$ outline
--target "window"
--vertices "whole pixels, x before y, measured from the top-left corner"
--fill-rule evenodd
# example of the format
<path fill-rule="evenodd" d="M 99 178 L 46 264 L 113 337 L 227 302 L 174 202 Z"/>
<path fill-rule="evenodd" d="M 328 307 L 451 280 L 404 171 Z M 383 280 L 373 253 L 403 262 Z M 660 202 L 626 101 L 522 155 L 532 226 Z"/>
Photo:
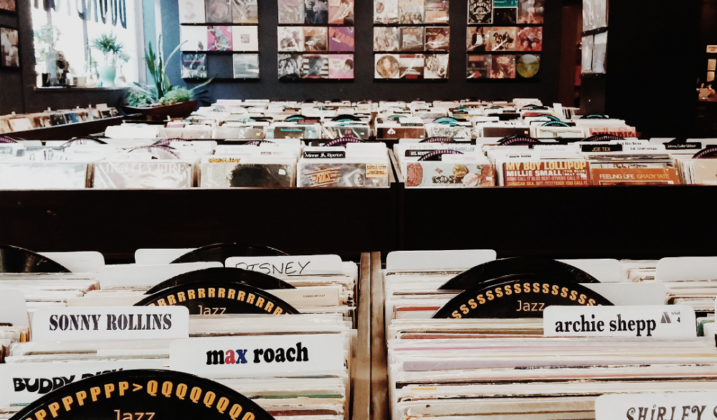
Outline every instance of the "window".
<path fill-rule="evenodd" d="M 51 74 L 55 68 L 52 63 L 53 50 L 61 54 L 69 67 L 67 74 L 76 85 L 90 87 L 101 86 L 100 68 L 105 65 L 104 55 L 92 47 L 92 41 L 99 36 L 105 34 L 112 34 L 121 42 L 124 60 L 117 60 L 115 86 L 125 86 L 138 81 L 138 75 L 143 66 L 143 42 L 140 38 L 141 30 L 141 0 L 86 0 L 68 1 L 55 1 L 52 9 L 52 1 L 36 2 L 32 10 L 36 63 L 36 71 L 38 75 Z M 65 77 L 63 68 L 66 64 L 59 58 L 57 83 L 62 83 Z M 94 11 L 95 5 L 107 7 L 105 23 L 101 17 L 101 10 Z M 87 21 L 81 18 L 81 7 L 86 7 Z M 43 9 L 43 4 L 49 4 L 48 10 Z M 111 87 L 111 83 L 105 83 L 105 87 Z"/>

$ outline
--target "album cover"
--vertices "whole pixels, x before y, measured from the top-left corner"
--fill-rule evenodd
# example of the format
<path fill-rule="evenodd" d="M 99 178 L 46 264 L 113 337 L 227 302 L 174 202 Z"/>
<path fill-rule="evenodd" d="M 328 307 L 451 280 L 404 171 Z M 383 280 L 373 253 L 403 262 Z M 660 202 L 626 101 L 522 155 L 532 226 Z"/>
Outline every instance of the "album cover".
<path fill-rule="evenodd" d="M 449 79 L 449 54 L 425 54 L 425 60 L 424 79 Z"/>
<path fill-rule="evenodd" d="M 355 27 L 331 27 L 328 29 L 329 37 L 329 51 L 334 52 L 353 52 L 355 48 Z"/>
<path fill-rule="evenodd" d="M 337 54 L 328 56 L 329 62 L 329 79 L 354 79 L 354 58 L 353 54 Z"/>
<path fill-rule="evenodd" d="M 591 168 L 592 185 L 603 186 L 636 185 L 676 185 L 680 184 L 679 174 L 676 168 Z"/>
<path fill-rule="evenodd" d="M 397 79 L 401 78 L 399 59 L 399 54 L 376 54 L 375 59 L 375 79 Z"/>
<path fill-rule="evenodd" d="M 711 185 L 717 185 L 717 160 L 713 159 L 698 159 L 688 162 L 691 166 L 692 184 Z"/>
<path fill-rule="evenodd" d="M 305 79 L 325 79 L 329 77 L 329 70 L 328 55 L 307 55 L 309 54 L 303 56 L 303 68 L 302 73 Z"/>
<path fill-rule="evenodd" d="M 0 0 L 0 10 L 2 10 L 10 12 L 16 12 L 16 0 Z"/>
<path fill-rule="evenodd" d="M 399 62 L 400 78 L 405 79 L 423 79 L 425 60 L 423 54 L 401 54 L 399 57 Z"/>
<path fill-rule="evenodd" d="M 258 26 L 234 26 L 232 29 L 233 42 L 232 43 L 233 51 L 240 51 L 257 52 L 259 51 L 258 32 Z"/>
<path fill-rule="evenodd" d="M 181 58 L 182 62 L 181 75 L 182 78 L 208 78 L 207 63 L 207 58 L 206 54 L 182 54 Z"/>
<path fill-rule="evenodd" d="M 517 8 L 518 6 L 518 0 L 495 0 L 493 1 L 495 9 L 496 8 Z"/>
<path fill-rule="evenodd" d="M 415 51 L 419 52 L 424 51 L 424 27 L 400 27 L 401 37 L 401 51 Z"/>
<path fill-rule="evenodd" d="M 180 26 L 181 51 L 206 51 L 208 46 L 208 30 L 206 26 Z"/>
<path fill-rule="evenodd" d="M 206 23 L 205 14 L 205 4 L 204 0 L 179 0 L 178 7 L 179 5 L 179 23 Z"/>
<path fill-rule="evenodd" d="M 303 0 L 278 0 L 278 24 L 304 24 L 304 4 Z"/>
<path fill-rule="evenodd" d="M 67 123 L 64 114 L 61 114 L 57 113 L 55 114 L 51 114 L 50 117 L 50 124 L 53 126 L 63 125 Z"/>
<path fill-rule="evenodd" d="M 374 0 L 374 24 L 396 24 L 399 22 L 398 13 L 398 0 Z"/>
<path fill-rule="evenodd" d="M 512 27 L 493 27 L 492 32 L 490 45 L 491 51 L 514 51 L 516 47 L 516 43 L 518 31 L 518 28 Z"/>
<path fill-rule="evenodd" d="M 449 0 L 425 0 L 425 23 L 449 23 Z"/>
<path fill-rule="evenodd" d="M 594 35 L 594 44 L 592 64 L 592 69 L 593 73 L 604 74 L 606 70 L 607 37 L 608 35 L 607 31 L 599 34 Z"/>
<path fill-rule="evenodd" d="M 398 0 L 399 24 L 420 24 L 424 23 L 424 5 L 423 0 Z"/>
<path fill-rule="evenodd" d="M 0 28 L 0 53 L 2 56 L 2 65 L 6 67 L 18 68 L 20 67 L 19 46 L 19 40 L 18 29 L 4 28 Z"/>
<path fill-rule="evenodd" d="M 328 24 L 328 0 L 304 0 L 304 7 L 305 23 L 309 25 L 324 25 Z"/>
<path fill-rule="evenodd" d="M 446 51 L 446 52 L 450 50 L 450 27 L 427 27 L 425 30 L 425 42 L 427 51 Z"/>
<path fill-rule="evenodd" d="M 468 24 L 493 24 L 493 4 L 492 0 L 468 0 Z"/>
<path fill-rule="evenodd" d="M 374 51 L 388 52 L 400 50 L 400 32 L 399 28 L 393 27 L 374 27 Z"/>
<path fill-rule="evenodd" d="M 304 27 L 303 34 L 304 32 L 304 51 L 309 52 L 323 52 L 328 51 L 328 27 Z"/>
<path fill-rule="evenodd" d="M 507 162 L 503 164 L 504 186 L 590 186 L 590 167 L 588 162 L 584 161 L 551 161 L 529 162 L 518 161 L 520 162 Z M 544 172 L 546 175 L 539 175 L 535 172 Z"/>
<path fill-rule="evenodd" d="M 164 189 L 187 188 L 192 187 L 193 174 L 192 165 L 186 162 L 166 162 L 95 162 L 93 188 L 106 189 Z"/>
<path fill-rule="evenodd" d="M 304 163 L 300 164 L 299 183 L 299 187 L 385 187 L 389 185 L 388 172 L 388 164 L 352 163 Z"/>
<path fill-rule="evenodd" d="M 304 50 L 304 27 L 278 27 L 278 51 L 283 52 L 300 52 Z"/>
<path fill-rule="evenodd" d="M 217 162 L 203 165 L 201 184 L 201 188 L 221 188 L 244 187 L 275 188 L 288 188 L 293 186 L 295 165 L 285 164 L 254 164 L 250 163 L 246 164 L 229 162 Z M 215 160 L 220 160 L 223 158 L 218 158 Z"/>
<path fill-rule="evenodd" d="M 486 26 L 482 26 L 478 27 L 467 27 L 467 38 L 466 40 L 467 52 L 481 52 L 490 51 L 491 28 Z"/>
<path fill-rule="evenodd" d="M 608 26 L 607 25 L 607 0 L 585 0 L 583 3 L 583 30 L 584 32 Z"/>
<path fill-rule="evenodd" d="M 543 24 L 544 20 L 543 16 L 544 12 L 544 0 L 519 0 L 518 11 L 518 24 Z"/>
<path fill-rule="evenodd" d="M 33 126 L 28 118 L 16 118 L 8 120 L 10 127 L 13 132 L 20 131 L 24 131 L 33 129 Z"/>
<path fill-rule="evenodd" d="M 503 26 L 516 25 L 517 23 L 517 8 L 499 8 L 495 7 L 493 11 L 493 25 L 499 25 Z"/>
<path fill-rule="evenodd" d="M 329 24 L 344 25 L 354 25 L 354 0 L 329 0 Z"/>
<path fill-rule="evenodd" d="M 258 0 L 232 0 L 233 6 L 232 10 L 233 22 L 237 24 L 258 24 Z"/>
<path fill-rule="evenodd" d="M 490 78 L 491 65 L 492 61 L 492 55 L 467 55 L 467 79 L 485 79 Z"/>
<path fill-rule="evenodd" d="M 206 23 L 230 23 L 233 21 L 232 16 L 232 0 L 205 0 L 206 8 Z"/>
<path fill-rule="evenodd" d="M 303 63 L 302 56 L 297 54 L 278 54 L 278 75 L 279 79 L 295 80 L 303 78 Z"/>
<path fill-rule="evenodd" d="M 489 164 L 434 162 L 412 162 L 406 164 L 405 183 L 406 187 L 445 187 L 443 188 L 467 187 L 472 188 L 494 186 L 495 180 L 493 166 Z"/>
<path fill-rule="evenodd" d="M 260 78 L 259 63 L 259 54 L 233 54 L 233 77 L 237 79 L 256 79 Z"/>
<path fill-rule="evenodd" d="M 594 44 L 594 39 L 593 35 L 582 37 L 581 52 L 581 57 L 582 55 L 581 64 L 582 68 L 581 73 L 592 73 L 593 52 Z"/>
<path fill-rule="evenodd" d="M 209 26 L 207 29 L 208 51 L 232 51 L 232 26 Z"/>
<path fill-rule="evenodd" d="M 40 162 L 34 161 L 19 162 L 15 161 L 11 162 L 6 161 L 0 164 L 0 189 L 82 189 L 86 188 L 88 167 L 87 163 L 63 162 Z"/>
<path fill-rule="evenodd" d="M 537 52 L 542 51 L 542 36 L 543 34 L 542 27 L 525 27 L 519 29 L 517 40 L 518 38 L 516 50 L 519 51 L 535 51 Z"/>
<path fill-rule="evenodd" d="M 522 78 L 533 78 L 537 76 L 539 72 L 540 68 L 540 55 L 526 54 L 518 57 L 516 65 L 516 70 L 518 75 Z"/>
<path fill-rule="evenodd" d="M 492 57 L 491 70 L 491 79 L 514 79 L 516 76 L 516 60 L 515 56 L 511 55 L 496 55 Z"/>

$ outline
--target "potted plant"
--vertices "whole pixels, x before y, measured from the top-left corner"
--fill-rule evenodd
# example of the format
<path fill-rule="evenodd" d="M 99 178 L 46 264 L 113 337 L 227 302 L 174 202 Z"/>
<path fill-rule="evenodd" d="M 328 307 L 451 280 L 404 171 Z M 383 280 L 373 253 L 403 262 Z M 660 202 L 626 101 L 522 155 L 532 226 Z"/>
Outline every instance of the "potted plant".
<path fill-rule="evenodd" d="M 156 55 L 150 42 L 145 52 L 145 60 L 154 83 L 153 85 L 144 85 L 137 83 L 127 92 L 125 109 L 126 113 L 139 113 L 147 117 L 162 118 L 184 118 L 188 116 L 196 109 L 199 96 L 208 90 L 198 90 L 210 83 L 213 78 L 190 89 L 184 87 L 172 85 L 166 72 L 167 65 L 174 55 L 179 51 L 181 44 L 174 49 L 166 61 L 162 53 L 162 39 L 160 35 L 158 42 L 158 50 Z"/>
<path fill-rule="evenodd" d="M 116 76 L 118 58 L 122 56 L 124 47 L 122 43 L 117 40 L 117 36 L 112 33 L 108 34 L 103 34 L 92 40 L 91 46 L 102 53 L 104 57 L 104 64 L 98 68 L 102 88 L 103 87 L 114 87 L 115 85 L 114 81 Z"/>

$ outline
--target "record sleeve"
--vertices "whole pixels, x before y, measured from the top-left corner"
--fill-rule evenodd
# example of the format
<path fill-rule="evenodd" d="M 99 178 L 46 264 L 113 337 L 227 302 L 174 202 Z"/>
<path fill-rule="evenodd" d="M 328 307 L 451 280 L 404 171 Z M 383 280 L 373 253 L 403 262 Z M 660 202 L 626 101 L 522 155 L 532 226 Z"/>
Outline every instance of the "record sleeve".
<path fill-rule="evenodd" d="M 328 56 L 329 64 L 329 79 L 354 79 L 354 58 L 353 54 L 337 54 Z"/>
<path fill-rule="evenodd" d="M 285 164 L 226 162 L 220 162 L 231 158 L 211 158 L 207 164 L 203 165 L 201 184 L 201 188 L 221 188 L 244 187 L 277 188 L 288 188 L 294 185 L 294 179 L 295 165 L 289 164 Z"/>
<path fill-rule="evenodd" d="M 515 56 L 511 55 L 495 55 L 492 57 L 491 70 L 491 79 L 514 79 L 516 76 L 516 60 Z"/>
<path fill-rule="evenodd" d="M 519 51 L 542 51 L 542 42 L 543 34 L 542 27 L 524 27 L 519 30 L 517 38 L 518 38 L 516 50 Z"/>
<path fill-rule="evenodd" d="M 401 51 L 410 52 L 420 52 L 424 51 L 424 27 L 400 27 L 401 39 Z"/>
<path fill-rule="evenodd" d="M 177 161 L 153 162 L 95 162 L 93 188 L 104 189 L 167 189 L 188 188 L 192 187 L 193 173 L 192 164 L 185 162 Z"/>
<path fill-rule="evenodd" d="M 449 23 L 449 0 L 425 0 L 425 23 L 434 24 Z"/>
<path fill-rule="evenodd" d="M 354 0 L 329 0 L 329 24 L 336 25 L 354 25 Z"/>
<path fill-rule="evenodd" d="M 398 0 L 374 0 L 374 24 L 395 24 L 399 23 L 398 6 Z"/>
<path fill-rule="evenodd" d="M 208 39 L 208 51 L 232 51 L 232 26 L 209 26 L 207 35 Z"/>
<path fill-rule="evenodd" d="M 304 78 L 311 79 L 325 79 L 329 77 L 329 66 L 328 55 L 321 55 L 318 54 L 314 55 L 303 55 L 303 70 Z"/>
<path fill-rule="evenodd" d="M 207 59 L 206 54 L 181 54 L 182 63 L 181 74 L 182 78 L 208 78 L 207 63 Z"/>
<path fill-rule="evenodd" d="M 399 62 L 400 78 L 412 80 L 423 79 L 424 74 L 425 58 L 423 54 L 403 54 L 399 56 Z"/>
<path fill-rule="evenodd" d="M 392 27 L 374 27 L 374 51 L 379 52 L 385 52 L 400 51 L 400 28 Z"/>
<path fill-rule="evenodd" d="M 677 169 L 671 168 L 591 168 L 592 185 L 607 186 L 630 185 L 676 185 L 680 184 L 679 175 Z"/>
<path fill-rule="evenodd" d="M 181 51 L 206 51 L 208 47 L 208 30 L 206 26 L 180 26 L 180 41 L 182 44 Z"/>
<path fill-rule="evenodd" d="M 594 44 L 594 35 L 590 35 L 582 38 L 581 51 L 582 63 L 581 65 L 582 69 L 581 71 L 583 74 L 588 73 L 592 73 L 593 52 Z"/>
<path fill-rule="evenodd" d="M 543 16 L 544 12 L 544 0 L 518 0 L 518 24 L 543 24 L 544 20 Z"/>
<path fill-rule="evenodd" d="M 590 186 L 590 164 L 586 161 L 537 161 L 531 162 L 517 161 L 503 163 L 504 186 L 511 186 Z"/>
<path fill-rule="evenodd" d="M 234 26 L 232 29 L 232 35 L 233 39 L 232 46 L 234 51 L 259 52 L 258 31 L 258 26 Z"/>
<path fill-rule="evenodd" d="M 278 24 L 304 24 L 304 2 L 301 0 L 278 0 Z"/>
<path fill-rule="evenodd" d="M 300 172 L 299 187 L 387 187 L 389 184 L 388 171 L 388 164 L 354 163 L 300 163 Z"/>
<path fill-rule="evenodd" d="M 427 27 L 425 30 L 425 49 L 428 51 L 443 51 L 447 52 L 450 51 L 450 27 Z"/>
<path fill-rule="evenodd" d="M 355 31 L 354 27 L 350 27 L 331 27 L 328 29 L 329 37 L 329 51 L 334 52 L 353 52 L 355 48 Z"/>
<path fill-rule="evenodd" d="M 717 160 L 713 159 L 698 159 L 688 162 L 692 167 L 692 184 L 713 185 L 717 185 Z"/>
<path fill-rule="evenodd" d="M 501 8 L 495 7 L 493 11 L 493 24 L 496 25 L 504 26 L 517 25 L 517 8 Z"/>
<path fill-rule="evenodd" d="M 467 52 L 472 53 L 483 52 L 490 51 L 491 28 L 486 26 L 479 26 L 467 27 L 467 37 L 466 42 Z"/>
<path fill-rule="evenodd" d="M 423 0 L 398 0 L 399 24 L 420 24 L 424 23 L 424 18 L 425 12 Z"/>
<path fill-rule="evenodd" d="M 397 54 L 376 54 L 375 59 L 375 79 L 401 79 L 401 73 L 399 61 L 400 56 Z"/>
<path fill-rule="evenodd" d="M 328 0 L 304 0 L 304 5 L 305 23 L 308 25 L 325 25 L 329 23 L 328 20 L 329 9 L 328 4 Z"/>
<path fill-rule="evenodd" d="M 278 27 L 278 51 L 283 52 L 300 52 L 304 50 L 304 27 Z"/>
<path fill-rule="evenodd" d="M 518 32 L 518 28 L 512 27 L 492 27 L 490 47 L 492 51 L 514 51 L 516 48 L 516 44 Z"/>
<path fill-rule="evenodd" d="M 179 23 L 205 23 L 205 5 L 204 0 L 179 0 Z"/>
<path fill-rule="evenodd" d="M 434 162 L 411 162 L 406 164 L 406 187 L 470 188 L 491 186 L 495 185 L 493 166 L 489 164 Z"/>
<path fill-rule="evenodd" d="M 525 79 L 532 78 L 536 77 L 539 73 L 540 69 L 540 55 L 526 54 L 518 57 L 516 65 L 516 70 L 519 77 Z"/>
<path fill-rule="evenodd" d="M 594 43 L 593 56 L 592 69 L 593 73 L 604 74 L 606 71 L 607 38 L 608 34 L 607 31 L 599 34 L 594 35 Z"/>
<path fill-rule="evenodd" d="M 233 77 L 239 79 L 256 79 L 260 78 L 259 61 L 259 54 L 233 54 Z M 258 137 L 250 137 L 254 139 Z"/>
<path fill-rule="evenodd" d="M 466 79 L 486 79 L 490 78 L 491 65 L 492 59 L 492 55 L 467 55 L 467 68 Z"/>
<path fill-rule="evenodd" d="M 205 0 L 206 6 L 206 23 L 232 23 L 232 7 L 231 0 Z"/>
<path fill-rule="evenodd" d="M 468 24 L 493 24 L 493 0 L 468 0 Z"/>
<path fill-rule="evenodd" d="M 259 24 L 258 15 L 258 0 L 232 0 L 233 4 L 232 12 L 233 18 L 233 22 L 236 24 Z"/>
<path fill-rule="evenodd" d="M 328 51 L 328 27 L 305 27 L 303 31 L 304 37 L 304 52 L 324 52 Z"/>
<path fill-rule="evenodd" d="M 425 54 L 425 60 L 424 79 L 449 79 L 449 54 Z"/>

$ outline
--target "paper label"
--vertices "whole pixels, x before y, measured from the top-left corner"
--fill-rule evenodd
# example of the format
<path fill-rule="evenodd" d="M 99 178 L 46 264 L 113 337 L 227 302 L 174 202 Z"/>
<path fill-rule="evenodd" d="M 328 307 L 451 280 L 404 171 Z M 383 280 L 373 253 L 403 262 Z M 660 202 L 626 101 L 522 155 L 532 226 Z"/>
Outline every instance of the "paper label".
<path fill-rule="evenodd" d="M 312 335 L 247 336 L 181 340 L 173 342 L 170 346 L 170 369 L 209 378 L 239 378 L 257 376 L 285 376 L 334 372 L 344 369 L 344 351 L 342 337 L 338 334 Z"/>
<path fill-rule="evenodd" d="M 22 291 L 14 289 L 0 289 L 0 325 L 7 325 L 17 327 L 30 327 L 27 308 L 25 297 Z"/>
<path fill-rule="evenodd" d="M 45 307 L 37 309 L 32 319 L 32 341 L 76 341 L 99 340 L 173 339 L 187 338 L 189 334 L 189 311 L 184 307 Z"/>
<path fill-rule="evenodd" d="M 341 258 L 337 255 L 313 255 L 311 256 L 287 256 L 265 257 L 231 257 L 226 260 L 226 267 L 234 267 L 251 271 L 255 271 L 274 276 L 294 276 L 307 275 L 338 274 L 342 273 L 342 264 Z"/>
<path fill-rule="evenodd" d="M 388 178 L 388 165 L 384 164 L 366 164 L 366 178 Z"/>
<path fill-rule="evenodd" d="M 113 361 L 73 363 L 34 363 L 0 364 L 0 407 L 6 407 L 13 405 L 28 404 L 53 391 L 75 382 L 102 374 L 125 370 L 148 369 L 164 369 L 162 360 L 144 360 L 142 361 Z"/>
<path fill-rule="evenodd" d="M 544 315 L 544 336 L 590 336 L 623 337 L 689 338 L 696 337 L 695 313 L 691 307 L 683 305 L 672 305 L 668 306 L 600 306 L 566 307 L 554 306 L 546 308 Z"/>
<path fill-rule="evenodd" d="M 717 53 L 717 45 L 708 45 L 707 48 L 707 53 Z"/>
<path fill-rule="evenodd" d="M 596 420 L 711 420 L 717 418 L 717 392 L 671 392 L 669 393 L 610 394 L 603 395 L 597 398 L 595 407 L 596 411 Z"/>

